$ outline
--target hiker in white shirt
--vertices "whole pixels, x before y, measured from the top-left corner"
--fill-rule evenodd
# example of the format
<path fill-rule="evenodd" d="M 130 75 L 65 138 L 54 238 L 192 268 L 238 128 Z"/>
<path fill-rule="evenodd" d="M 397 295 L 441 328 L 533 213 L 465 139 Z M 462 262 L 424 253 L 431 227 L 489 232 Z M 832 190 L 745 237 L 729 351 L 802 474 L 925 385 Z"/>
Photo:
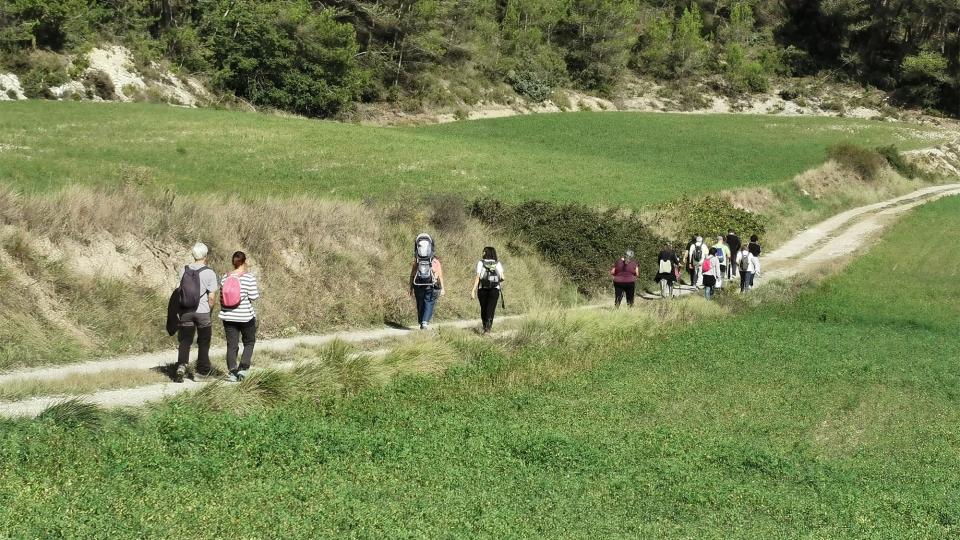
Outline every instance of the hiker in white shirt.
<path fill-rule="evenodd" d="M 227 381 L 236 382 L 245 378 L 250 368 L 256 339 L 257 323 L 256 314 L 252 302 L 260 298 L 260 293 L 256 277 L 247 270 L 245 252 L 238 251 L 233 254 L 232 261 L 234 270 L 223 277 L 221 281 L 221 309 L 218 316 L 223 323 L 227 344 L 226 358 L 228 371 Z M 243 345 L 243 352 L 238 366 L 237 359 L 241 340 Z"/>
<path fill-rule="evenodd" d="M 694 243 L 690 246 L 687 254 L 688 268 L 690 271 L 692 286 L 699 290 L 702 285 L 702 268 L 708 254 L 708 249 L 701 236 L 696 236 Z"/>
<path fill-rule="evenodd" d="M 740 289 L 742 293 L 751 289 L 754 275 L 759 271 L 760 264 L 759 259 L 750 252 L 747 245 L 743 245 L 738 253 L 735 262 L 739 271 L 741 283 Z"/>

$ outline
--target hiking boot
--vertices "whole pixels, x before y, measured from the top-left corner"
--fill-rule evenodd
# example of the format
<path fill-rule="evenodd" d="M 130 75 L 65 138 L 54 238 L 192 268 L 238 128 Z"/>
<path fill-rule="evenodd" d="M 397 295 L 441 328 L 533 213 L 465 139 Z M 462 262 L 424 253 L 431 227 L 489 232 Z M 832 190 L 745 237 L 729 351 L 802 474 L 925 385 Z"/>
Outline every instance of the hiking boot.
<path fill-rule="evenodd" d="M 178 365 L 173 376 L 173 381 L 177 383 L 184 383 L 184 377 L 187 371 L 186 366 L 182 365 Z"/>
<path fill-rule="evenodd" d="M 213 367 L 208 367 L 202 368 L 198 366 L 194 370 L 194 376 L 204 378 L 212 376 L 214 373 Z"/>
<path fill-rule="evenodd" d="M 238 371 L 235 375 L 238 381 L 242 381 L 247 378 L 248 374 L 248 370 L 247 369 L 243 369 Z"/>

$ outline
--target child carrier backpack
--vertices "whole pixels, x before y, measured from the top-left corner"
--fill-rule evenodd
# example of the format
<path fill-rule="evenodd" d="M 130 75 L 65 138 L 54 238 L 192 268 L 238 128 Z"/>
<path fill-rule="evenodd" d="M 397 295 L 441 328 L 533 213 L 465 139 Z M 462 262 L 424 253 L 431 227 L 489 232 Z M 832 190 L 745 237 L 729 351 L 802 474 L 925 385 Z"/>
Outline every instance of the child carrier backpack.
<path fill-rule="evenodd" d="M 195 270 L 186 265 L 178 288 L 179 294 L 179 303 L 182 310 L 196 310 L 203 296 L 207 291 L 202 288 L 200 277 L 200 273 L 209 268 L 205 266 Z"/>
<path fill-rule="evenodd" d="M 500 284 L 501 280 L 500 276 L 497 270 L 497 261 L 495 260 L 484 259 L 482 262 L 483 268 L 483 273 L 481 277 L 479 287 L 482 289 L 495 289 Z"/>
<path fill-rule="evenodd" d="M 413 282 L 414 286 L 423 287 L 428 287 L 435 286 L 437 281 L 435 272 L 433 271 L 434 249 L 434 240 L 426 233 L 418 235 L 415 241 L 414 254 L 417 267 Z"/>
<path fill-rule="evenodd" d="M 221 306 L 225 309 L 235 309 L 240 305 L 242 298 L 242 290 L 239 276 L 233 273 L 228 273 L 221 288 Z"/>

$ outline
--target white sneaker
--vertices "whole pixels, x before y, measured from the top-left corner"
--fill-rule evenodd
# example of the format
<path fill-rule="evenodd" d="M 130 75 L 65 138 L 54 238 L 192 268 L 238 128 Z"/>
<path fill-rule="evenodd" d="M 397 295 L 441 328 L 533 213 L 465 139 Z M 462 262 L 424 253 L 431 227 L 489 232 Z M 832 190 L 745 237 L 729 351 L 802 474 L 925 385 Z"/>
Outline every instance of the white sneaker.
<path fill-rule="evenodd" d="M 248 375 L 248 370 L 241 370 L 236 373 L 236 379 L 239 381 L 243 381 Z"/>
<path fill-rule="evenodd" d="M 233 383 L 239 382 L 238 376 L 232 373 L 228 373 L 225 379 L 227 383 L 228 382 Z"/>

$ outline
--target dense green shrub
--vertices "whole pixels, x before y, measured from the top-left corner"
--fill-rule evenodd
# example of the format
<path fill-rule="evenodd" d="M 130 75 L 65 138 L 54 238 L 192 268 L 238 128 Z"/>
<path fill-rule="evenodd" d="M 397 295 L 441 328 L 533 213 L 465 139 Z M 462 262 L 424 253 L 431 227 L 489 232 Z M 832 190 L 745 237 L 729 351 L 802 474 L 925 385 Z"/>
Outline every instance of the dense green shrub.
<path fill-rule="evenodd" d="M 0 44 L 9 49 L 18 47 L 40 48 L 57 51 L 83 43 L 93 33 L 92 28 L 101 11 L 92 8 L 87 0 L 17 0 L 0 2 Z"/>
<path fill-rule="evenodd" d="M 542 201 L 530 201 L 514 205 L 491 199 L 483 199 L 473 202 L 472 215 L 495 229 L 517 237 L 524 243 L 535 247 L 546 260 L 563 269 L 584 294 L 608 284 L 610 266 L 628 249 L 635 250 L 641 269 L 641 276 L 653 276 L 656 256 L 665 241 L 652 232 L 637 216 L 614 209 L 600 210 L 579 204 L 564 204 Z"/>
<path fill-rule="evenodd" d="M 923 171 L 913 163 L 905 159 L 894 145 L 876 147 L 876 152 L 882 156 L 890 166 L 902 176 L 909 179 L 915 179 L 924 175 Z"/>
<path fill-rule="evenodd" d="M 508 74 L 508 78 L 511 85 L 517 93 L 524 96 L 531 101 L 535 103 L 541 103 L 550 97 L 554 88 L 554 82 L 550 79 L 548 75 L 531 70 L 521 70 L 517 71 L 512 71 Z"/>
<path fill-rule="evenodd" d="M 353 26 L 335 21 L 333 12 L 329 10 L 314 10 L 307 1 L 234 2 L 223 0 L 221 9 L 215 15 L 212 11 L 201 23 L 201 35 L 206 37 L 214 68 L 213 81 L 216 85 L 258 105 L 274 107 L 309 116 L 330 116 L 359 98 L 368 76 L 360 67 L 356 59 L 358 49 Z"/>
<path fill-rule="evenodd" d="M 430 209 L 430 224 L 438 230 L 443 231 L 456 231 L 461 229 L 467 225 L 468 209 L 466 202 L 459 196 L 452 194 L 437 194 L 427 198 L 427 205 Z"/>
<path fill-rule="evenodd" d="M 38 50 L 19 58 L 17 63 L 13 66 L 14 70 L 20 74 L 20 78 L 24 93 L 29 98 L 50 98 L 49 88 L 63 84 L 69 80 L 68 67 L 66 61 L 59 55 L 52 53 Z"/>
<path fill-rule="evenodd" d="M 557 37 L 558 41 L 566 52 L 565 59 L 568 72 L 574 81 L 586 89 L 609 95 L 618 87 L 627 66 L 632 48 L 638 39 L 631 23 L 637 19 L 636 3 L 628 0 L 571 0 L 567 18 L 558 26 Z"/>
<path fill-rule="evenodd" d="M 841 166 L 859 175 L 864 181 L 873 181 L 884 165 L 888 161 L 876 151 L 865 148 L 849 143 L 840 143 L 832 146 L 828 149 L 828 158 L 834 160 Z"/>
<path fill-rule="evenodd" d="M 729 229 L 733 229 L 743 236 L 747 237 L 752 234 L 764 235 L 769 220 L 767 216 L 747 211 L 734 206 L 729 200 L 719 197 L 704 197 L 696 199 L 684 199 L 667 205 L 666 210 L 678 223 L 679 242 L 695 235 L 699 235 L 709 240 L 711 245 L 713 238 L 719 235 L 726 235 Z"/>
<path fill-rule="evenodd" d="M 108 74 L 100 70 L 90 70 L 84 77 L 84 82 L 86 86 L 92 90 L 94 94 L 105 100 L 112 100 L 116 98 L 115 87 L 113 82 Z"/>

